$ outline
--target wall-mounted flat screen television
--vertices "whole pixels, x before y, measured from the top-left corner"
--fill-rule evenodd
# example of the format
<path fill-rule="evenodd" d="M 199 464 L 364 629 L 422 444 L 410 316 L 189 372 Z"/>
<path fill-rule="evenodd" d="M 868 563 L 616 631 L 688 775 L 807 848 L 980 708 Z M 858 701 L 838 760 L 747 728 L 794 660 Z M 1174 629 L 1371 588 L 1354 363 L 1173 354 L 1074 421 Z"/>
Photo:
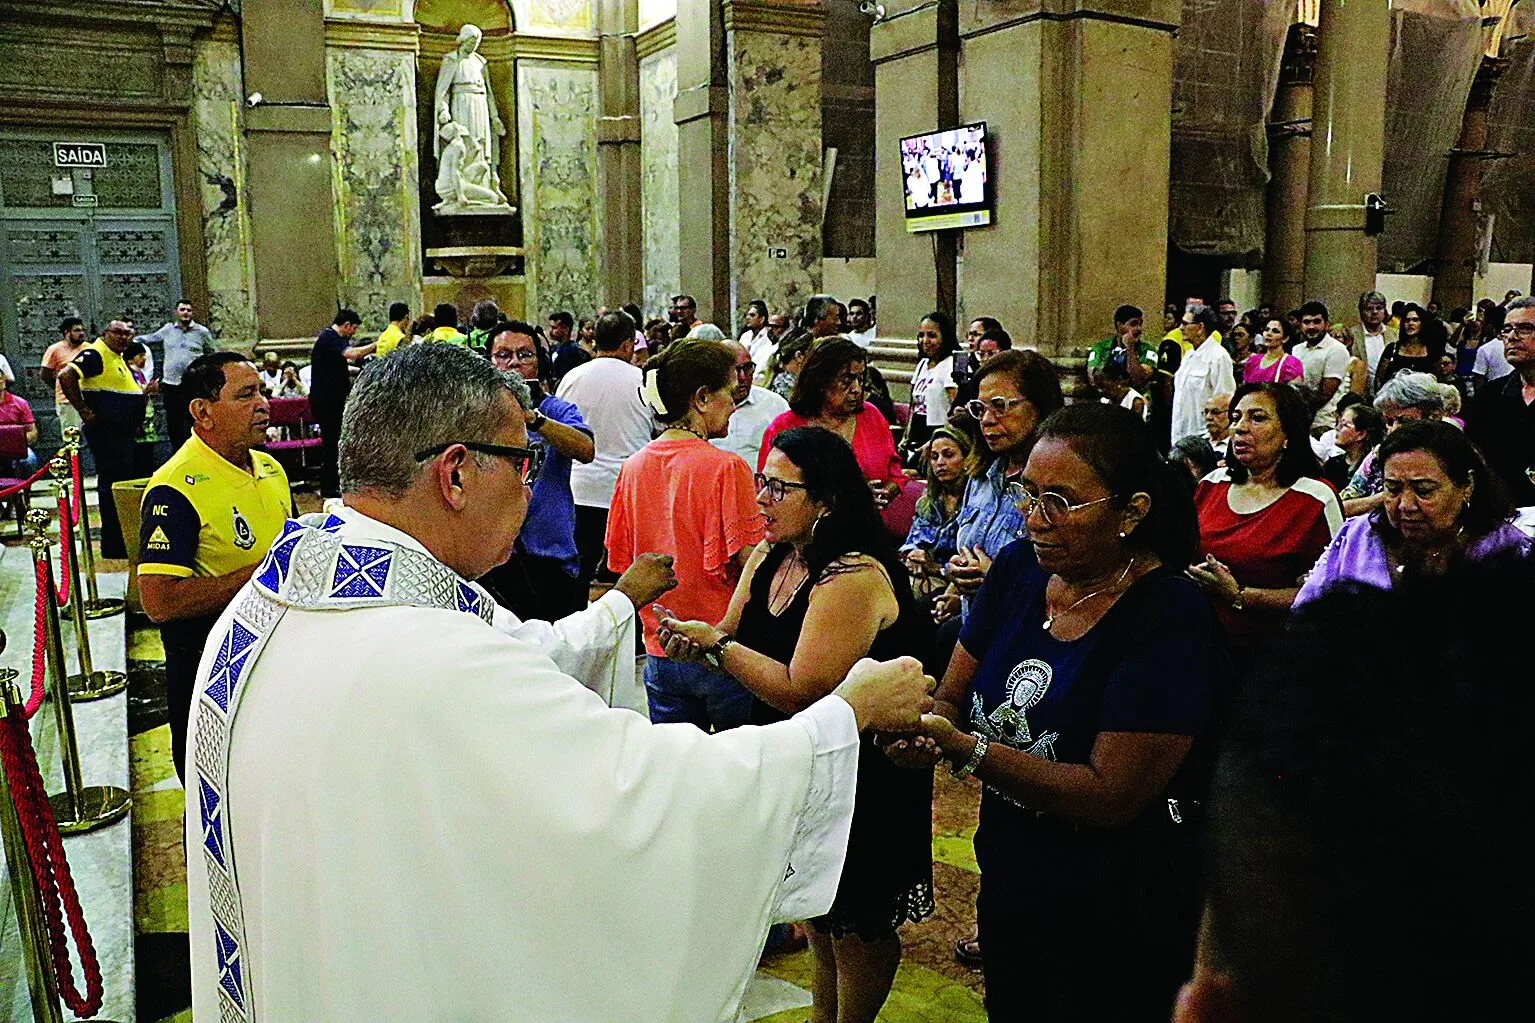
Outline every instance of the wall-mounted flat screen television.
<path fill-rule="evenodd" d="M 900 140 L 906 227 L 908 232 L 954 229 L 992 224 L 994 200 L 991 155 L 988 149 L 986 123 L 980 122 L 932 133 L 912 136 Z"/>

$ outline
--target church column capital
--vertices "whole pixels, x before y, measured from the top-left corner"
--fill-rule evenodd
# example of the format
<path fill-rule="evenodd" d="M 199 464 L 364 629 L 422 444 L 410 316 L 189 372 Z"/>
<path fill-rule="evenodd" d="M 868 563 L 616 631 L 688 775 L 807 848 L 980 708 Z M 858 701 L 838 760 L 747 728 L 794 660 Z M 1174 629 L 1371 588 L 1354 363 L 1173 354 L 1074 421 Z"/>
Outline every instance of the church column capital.
<path fill-rule="evenodd" d="M 824 30 L 825 12 L 823 0 L 725 0 L 723 6 L 725 31 L 752 31 L 784 35 L 820 38 Z"/>

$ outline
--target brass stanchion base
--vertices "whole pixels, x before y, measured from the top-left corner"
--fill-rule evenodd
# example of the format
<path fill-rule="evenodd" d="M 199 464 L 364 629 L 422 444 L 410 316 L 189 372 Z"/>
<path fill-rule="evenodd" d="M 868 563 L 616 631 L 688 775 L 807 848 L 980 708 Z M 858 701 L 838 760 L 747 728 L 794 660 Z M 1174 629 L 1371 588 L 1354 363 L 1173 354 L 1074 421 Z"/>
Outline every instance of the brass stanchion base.
<path fill-rule="evenodd" d="M 96 670 L 87 678 L 80 674 L 71 675 L 68 682 L 69 696 L 72 702 L 80 702 L 104 698 L 118 694 L 127 687 L 127 678 L 123 672 Z"/>
<path fill-rule="evenodd" d="M 117 598 L 99 598 L 95 600 L 86 600 L 85 605 L 86 618 L 94 620 L 112 616 L 123 613 L 126 607 L 125 601 Z"/>
<path fill-rule="evenodd" d="M 115 822 L 127 814 L 131 806 L 131 797 L 126 790 L 111 786 L 87 786 L 79 792 L 79 817 L 76 816 L 67 791 L 49 795 L 49 801 L 60 833 L 66 835 L 88 832 Z"/>

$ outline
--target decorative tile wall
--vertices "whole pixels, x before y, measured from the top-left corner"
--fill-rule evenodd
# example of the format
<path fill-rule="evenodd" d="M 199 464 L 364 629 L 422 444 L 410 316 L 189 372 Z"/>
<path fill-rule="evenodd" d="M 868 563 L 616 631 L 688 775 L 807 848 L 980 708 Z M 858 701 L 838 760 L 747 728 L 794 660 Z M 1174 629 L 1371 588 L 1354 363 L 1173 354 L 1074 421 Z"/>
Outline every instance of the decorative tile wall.
<path fill-rule="evenodd" d="M 727 39 L 730 74 L 730 225 L 732 309 L 738 313 L 750 301 L 761 297 L 774 311 L 788 311 L 821 289 L 822 230 L 821 59 L 819 39 L 748 31 L 731 31 Z"/>
<path fill-rule="evenodd" d="M 389 303 L 404 300 L 415 310 L 421 307 L 420 229 L 418 183 L 416 90 L 414 55 L 408 52 L 334 48 L 327 51 L 327 81 L 333 121 L 335 224 L 341 303 L 360 312 L 366 330 L 383 329 Z"/>
<path fill-rule="evenodd" d="M 680 276 L 679 237 L 678 131 L 674 118 L 677 67 L 675 47 L 669 47 L 640 61 L 641 173 L 641 196 L 644 239 L 643 304 L 646 315 L 660 314 L 678 287 Z"/>
<path fill-rule="evenodd" d="M 197 42 L 194 56 L 192 120 L 197 146 L 197 172 L 201 188 L 201 208 L 210 309 L 198 313 L 228 346 L 249 344 L 258 338 L 252 270 L 253 264 L 243 141 L 243 86 L 239 48 L 237 42 L 206 39 Z"/>
<path fill-rule="evenodd" d="M 593 313 L 598 305 L 601 213 L 597 164 L 598 79 L 596 69 L 535 61 L 518 61 L 517 70 L 519 156 L 528 313 L 540 319 L 554 310 L 567 309 L 578 317 Z"/>

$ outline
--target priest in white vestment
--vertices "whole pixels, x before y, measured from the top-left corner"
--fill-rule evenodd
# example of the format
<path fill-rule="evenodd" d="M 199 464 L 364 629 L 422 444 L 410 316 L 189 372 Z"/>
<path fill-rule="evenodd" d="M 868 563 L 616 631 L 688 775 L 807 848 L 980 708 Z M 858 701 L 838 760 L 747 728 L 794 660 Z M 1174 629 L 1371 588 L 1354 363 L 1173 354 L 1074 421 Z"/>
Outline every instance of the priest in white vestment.
<path fill-rule="evenodd" d="M 525 385 L 462 348 L 414 345 L 368 367 L 351 395 L 343 424 L 341 470 L 347 507 L 313 525 L 291 522 L 213 630 L 200 667 L 189 740 L 187 842 L 194 1016 L 201 1021 L 554 1021 L 710 1023 L 735 1019 L 769 924 L 826 913 L 837 888 L 852 810 L 860 730 L 911 731 L 932 700 L 916 661 L 861 662 L 837 691 L 788 721 L 712 735 L 614 708 L 558 665 L 600 667 L 604 617 L 633 618 L 634 603 L 621 592 L 555 626 L 514 621 L 471 581 L 508 556 L 528 503 L 525 475 L 537 469 L 524 427 Z M 642 601 L 662 589 L 670 566 L 655 558 L 637 589 Z"/>

